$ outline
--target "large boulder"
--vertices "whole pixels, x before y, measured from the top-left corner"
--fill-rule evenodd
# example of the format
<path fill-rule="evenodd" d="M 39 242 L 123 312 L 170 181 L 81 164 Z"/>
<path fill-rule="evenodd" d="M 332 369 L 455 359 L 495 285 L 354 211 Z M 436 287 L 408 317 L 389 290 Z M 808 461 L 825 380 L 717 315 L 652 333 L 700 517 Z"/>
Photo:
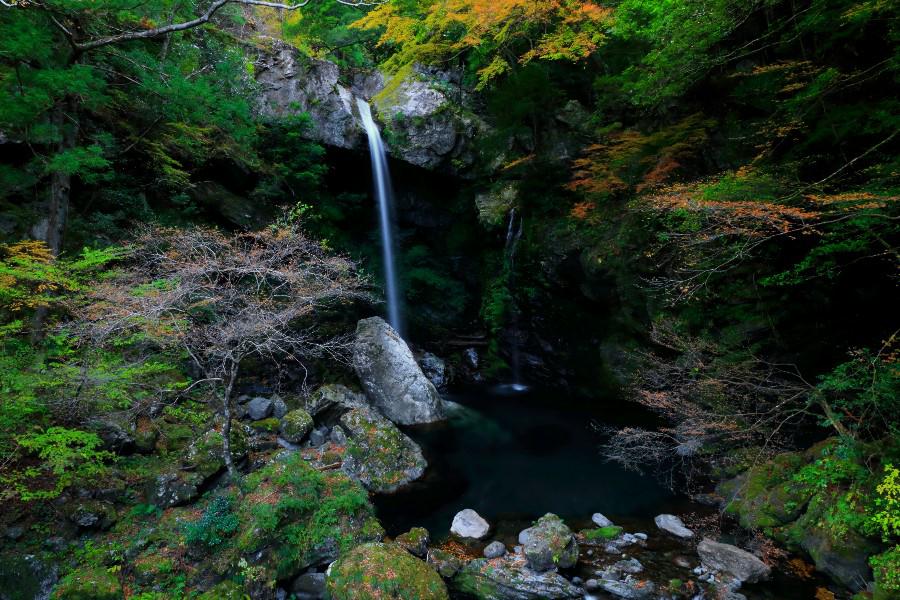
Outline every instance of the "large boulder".
<path fill-rule="evenodd" d="M 343 410 L 370 406 L 364 394 L 356 392 L 341 384 L 327 384 L 320 387 L 309 396 L 304 402 L 304 407 L 311 415 L 315 416 L 333 409 Z"/>
<path fill-rule="evenodd" d="M 716 542 L 705 537 L 700 543 L 697 548 L 702 564 L 708 570 L 729 575 L 739 582 L 753 583 L 767 579 L 771 573 L 771 568 L 754 555 L 733 545 Z"/>
<path fill-rule="evenodd" d="M 340 420 L 347 437 L 347 450 L 344 456 L 342 468 L 345 472 L 356 478 L 369 490 L 380 493 L 389 493 L 423 476 L 427 463 L 418 445 L 389 421 L 369 408 L 355 408 L 344 414 Z"/>
<path fill-rule="evenodd" d="M 391 326 L 378 316 L 358 321 L 353 356 L 353 366 L 372 404 L 384 415 L 393 422 L 404 425 L 434 422 L 443 418 L 443 408 L 441 399 L 435 387 L 423 373 L 407 345 Z"/>
<path fill-rule="evenodd" d="M 452 580 L 452 587 L 458 592 L 472 596 L 481 600 L 557 600 L 583 597 L 583 591 L 554 571 L 538 572 L 529 568 L 519 555 L 507 555 L 503 558 L 491 559 L 477 559 L 467 563 Z"/>
<path fill-rule="evenodd" d="M 406 600 L 447 600 L 449 596 L 445 585 L 438 573 L 423 561 L 414 557 L 401 547 L 391 543 L 370 543 L 359 546 L 343 556 L 328 570 L 327 587 L 333 600 L 369 600 L 373 598 L 390 598 Z"/>
<path fill-rule="evenodd" d="M 578 559 L 579 551 L 576 539 L 572 532 L 559 516 L 549 513 L 539 519 L 534 526 L 521 532 L 518 540 L 524 545 L 524 553 L 530 568 L 540 572 L 550 570 L 557 567 L 568 568 L 574 566 Z"/>

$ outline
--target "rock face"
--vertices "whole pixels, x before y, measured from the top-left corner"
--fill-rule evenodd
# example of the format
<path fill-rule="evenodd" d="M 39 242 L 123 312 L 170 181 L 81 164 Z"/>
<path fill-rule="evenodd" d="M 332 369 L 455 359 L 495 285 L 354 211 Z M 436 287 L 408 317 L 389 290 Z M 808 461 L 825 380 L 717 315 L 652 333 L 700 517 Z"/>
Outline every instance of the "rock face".
<path fill-rule="evenodd" d="M 699 544 L 697 550 L 703 566 L 709 570 L 730 575 L 740 582 L 754 583 L 768 578 L 772 569 L 754 555 L 733 545 L 715 542 L 705 537 Z"/>
<path fill-rule="evenodd" d="M 448 384 L 448 377 L 447 368 L 444 360 L 437 356 L 429 352 L 424 352 L 419 359 L 419 363 L 425 375 L 434 385 L 437 389 L 441 389 Z"/>
<path fill-rule="evenodd" d="M 269 50 L 262 54 L 256 66 L 256 79 L 261 88 L 259 109 L 262 115 L 269 117 L 282 117 L 292 114 L 309 113 L 314 126 L 306 132 L 307 136 L 324 144 L 349 149 L 357 147 L 364 138 L 363 128 L 355 112 L 355 100 L 351 91 L 339 83 L 340 73 L 337 65 L 332 62 L 310 58 L 286 43 L 273 39 Z"/>
<path fill-rule="evenodd" d="M 693 537 L 693 532 L 685 526 L 681 519 L 674 515 L 666 514 L 662 514 L 655 517 L 654 522 L 659 529 L 677 537 L 684 539 L 688 539 Z"/>
<path fill-rule="evenodd" d="M 443 71 L 417 65 L 401 70 L 386 81 L 383 89 L 371 98 L 377 113 L 390 133 L 387 137 L 393 141 L 389 148 L 392 155 L 411 164 L 428 169 L 465 170 L 475 162 L 475 154 L 471 142 L 484 127 L 476 116 L 462 107 L 470 105 L 461 84 L 461 72 Z"/>
<path fill-rule="evenodd" d="M 441 399 L 435 387 L 423 373 L 405 342 L 384 320 L 378 317 L 358 321 L 353 357 L 353 366 L 372 404 L 384 415 L 393 422 L 405 425 L 434 422 L 443 418 L 443 409 Z"/>
<path fill-rule="evenodd" d="M 519 538 L 520 543 L 524 544 L 524 553 L 530 568 L 540 572 L 550 570 L 557 567 L 566 568 L 574 566 L 577 561 L 579 551 L 577 542 L 572 532 L 558 516 L 548 513 L 539 519 L 534 526 L 521 532 Z"/>
<path fill-rule="evenodd" d="M 427 464 L 418 445 L 389 421 L 371 409 L 365 408 L 355 408 L 344 414 L 340 420 L 348 439 L 342 467 L 345 472 L 358 479 L 367 489 L 380 493 L 390 493 L 422 476 Z"/>
<path fill-rule="evenodd" d="M 466 538 L 481 539 L 488 535 L 490 528 L 490 524 L 475 511 L 471 509 L 464 509 L 456 514 L 451 525 L 451 533 Z"/>
<path fill-rule="evenodd" d="M 315 390 L 305 402 L 305 408 L 311 415 L 315 416 L 325 411 L 335 408 L 344 409 L 348 409 L 364 407 L 369 407 L 369 404 L 364 394 L 355 392 L 343 385 L 339 384 L 326 384 Z"/>
<path fill-rule="evenodd" d="M 343 556 L 330 568 L 327 577 L 328 592 L 334 600 L 367 600 L 373 598 L 415 598 L 421 600 L 448 600 L 448 593 L 446 587 L 438 573 L 424 562 L 414 557 L 398 545 L 389 543 L 370 543 L 359 546 Z"/>
<path fill-rule="evenodd" d="M 484 600 L 557 600 L 583 597 L 583 591 L 555 572 L 550 571 L 541 573 L 531 570 L 519 556 L 508 555 L 498 559 L 476 559 L 467 564 L 453 579 L 452 586 L 457 591 Z"/>
<path fill-rule="evenodd" d="M 54 565 L 46 564 L 32 554 L 9 553 L 0 556 L 0 600 L 48 600 L 52 590 L 58 579 L 58 568 Z"/>

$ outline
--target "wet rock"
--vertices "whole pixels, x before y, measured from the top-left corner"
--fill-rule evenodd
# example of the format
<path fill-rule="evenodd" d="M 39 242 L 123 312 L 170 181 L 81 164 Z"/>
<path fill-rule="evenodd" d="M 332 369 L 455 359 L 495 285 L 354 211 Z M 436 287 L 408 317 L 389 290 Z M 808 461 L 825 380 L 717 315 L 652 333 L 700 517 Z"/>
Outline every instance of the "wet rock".
<path fill-rule="evenodd" d="M 462 568 L 464 564 L 462 560 L 455 556 L 445 551 L 438 549 L 430 549 L 427 554 L 427 563 L 433 567 L 443 578 L 448 579 L 456 575 L 458 571 Z"/>
<path fill-rule="evenodd" d="M 684 539 L 692 538 L 694 534 L 691 530 L 686 527 L 679 517 L 669 514 L 662 514 L 655 517 L 654 522 L 659 529 L 677 537 Z"/>
<path fill-rule="evenodd" d="M 609 527 L 615 524 L 609 519 L 601 513 L 594 513 L 591 518 L 592 522 L 598 527 Z"/>
<path fill-rule="evenodd" d="M 272 417 L 278 419 L 282 419 L 287 413 L 289 409 L 287 405 L 283 399 L 278 396 L 274 396 L 272 399 Z"/>
<path fill-rule="evenodd" d="M 613 565 L 613 569 L 623 573 L 632 574 L 637 574 L 643 571 L 644 567 L 641 562 L 634 558 L 630 558 L 628 559 L 619 561 Z"/>
<path fill-rule="evenodd" d="M 600 584 L 598 580 L 593 578 L 590 578 L 584 582 L 583 586 L 585 590 L 590 593 L 594 593 L 601 590 Z"/>
<path fill-rule="evenodd" d="M 329 437 L 332 443 L 338 446 L 345 446 L 348 441 L 346 434 L 340 426 L 336 425 L 331 431 Z"/>
<path fill-rule="evenodd" d="M 318 573 L 312 572 L 301 575 L 295 579 L 291 585 L 290 590 L 296 600 L 324 600 L 326 597 L 326 577 L 325 573 Z"/>
<path fill-rule="evenodd" d="M 872 572 L 867 558 L 881 551 L 877 543 L 860 535 L 853 530 L 849 530 L 839 536 L 834 535 L 827 527 L 818 526 L 808 514 L 803 516 L 794 531 L 799 531 L 800 545 L 812 558 L 817 569 L 827 574 L 842 584 L 853 590 L 861 589 L 861 582 L 872 580 Z"/>
<path fill-rule="evenodd" d="M 754 555 L 733 545 L 720 543 L 704 538 L 698 546 L 697 550 L 704 568 L 710 571 L 728 574 L 739 582 L 754 583 L 769 578 L 771 568 Z"/>
<path fill-rule="evenodd" d="M 501 542 L 497 541 L 493 541 L 486 546 L 483 551 L 484 558 L 492 559 L 499 558 L 503 556 L 507 553 L 505 545 Z"/>
<path fill-rule="evenodd" d="M 309 436 L 309 443 L 310 447 L 316 448 L 320 447 L 325 444 L 328 438 L 328 428 L 319 428 L 312 431 Z"/>
<path fill-rule="evenodd" d="M 689 559 L 683 556 L 677 556 L 673 558 L 673 563 L 677 566 L 686 569 L 691 569 L 691 563 Z"/>
<path fill-rule="evenodd" d="M 655 597 L 655 585 L 650 581 L 627 578 L 623 580 L 614 580 L 602 579 L 598 581 L 599 588 L 604 591 L 615 596 L 629 600 L 648 600 Z"/>
<path fill-rule="evenodd" d="M 428 544 L 430 540 L 430 535 L 427 529 L 420 527 L 416 527 L 405 533 L 401 534 L 395 538 L 394 542 L 404 548 L 412 554 L 420 558 L 425 558 L 428 552 Z"/>
<path fill-rule="evenodd" d="M 358 479 L 367 489 L 380 493 L 390 493 L 422 476 L 427 464 L 418 445 L 401 431 L 392 423 L 373 410 L 366 408 L 358 408 L 345 413 L 339 421 L 348 435 L 347 447 L 342 467 L 345 472 Z"/>
<path fill-rule="evenodd" d="M 355 548 L 343 556 L 329 568 L 327 575 L 327 591 L 336 600 L 363 600 L 373 598 L 415 598 L 419 600 L 448 600 L 447 588 L 437 572 L 422 561 L 414 557 L 398 545 L 389 543 L 368 543 Z M 366 586 L 359 584 L 366 577 Z"/>
<path fill-rule="evenodd" d="M 576 563 L 579 551 L 577 542 L 573 533 L 558 516 L 548 513 L 539 519 L 534 526 L 521 532 L 519 539 L 524 545 L 524 553 L 530 568 L 540 572 L 549 570 L 557 567 L 566 568 L 572 567 Z"/>
<path fill-rule="evenodd" d="M 246 405 L 247 409 L 247 415 L 249 419 L 256 421 L 268 418 L 272 414 L 273 408 L 273 401 L 270 399 L 259 397 L 254 398 Z"/>
<path fill-rule="evenodd" d="M 93 500 L 86 500 L 74 503 L 71 507 L 67 507 L 68 517 L 71 522 L 83 529 L 96 529 L 105 530 L 110 528 L 117 520 L 117 515 L 113 505 Z"/>
<path fill-rule="evenodd" d="M 481 600 L 558 600 L 584 597 L 581 589 L 553 571 L 537 572 L 529 568 L 521 558 L 513 555 L 498 559 L 476 559 L 467 564 L 452 580 L 452 587 L 458 592 L 471 595 Z"/>
<path fill-rule="evenodd" d="M 448 382 L 448 377 L 446 365 L 443 359 L 429 352 L 423 352 L 419 359 L 419 363 L 425 375 L 437 389 L 442 389 Z"/>
<path fill-rule="evenodd" d="M 481 539 L 488 535 L 490 528 L 490 524 L 475 511 L 471 509 L 465 509 L 455 514 L 451 527 L 451 533 L 464 538 Z"/>
<path fill-rule="evenodd" d="M 309 434 L 313 427 L 313 419 L 307 411 L 300 407 L 285 414 L 281 421 L 280 428 L 280 435 L 287 441 L 294 444 L 298 444 Z"/>
<path fill-rule="evenodd" d="M 353 357 L 353 366 L 371 402 L 382 414 L 395 423 L 406 424 L 428 423 L 443 419 L 443 409 L 440 397 L 435 387 L 423 373 L 405 342 L 384 320 L 378 317 L 358 321 Z"/>

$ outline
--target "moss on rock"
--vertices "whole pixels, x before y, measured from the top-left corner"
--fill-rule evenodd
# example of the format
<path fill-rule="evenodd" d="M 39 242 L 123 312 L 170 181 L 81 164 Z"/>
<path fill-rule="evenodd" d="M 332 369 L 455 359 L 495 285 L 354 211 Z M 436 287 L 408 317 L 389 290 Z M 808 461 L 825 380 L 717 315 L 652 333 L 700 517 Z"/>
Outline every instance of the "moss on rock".
<path fill-rule="evenodd" d="M 303 439 L 312 429 L 314 424 L 311 416 L 305 409 L 299 408 L 289 412 L 282 418 L 280 426 L 280 431 L 283 438 L 289 442 L 294 443 L 300 443 Z"/>
<path fill-rule="evenodd" d="M 118 579 L 104 568 L 97 567 L 80 569 L 66 575 L 56 586 L 51 596 L 51 600 L 120 600 L 124 598 L 122 587 Z"/>
<path fill-rule="evenodd" d="M 197 597 L 197 600 L 244 600 L 245 594 L 242 586 L 230 580 L 226 580 L 218 584 L 206 592 Z"/>
<path fill-rule="evenodd" d="M 340 559 L 333 565 L 327 580 L 328 591 L 335 600 L 368 600 L 387 599 L 410 600 L 445 600 L 449 598 L 445 584 L 435 570 L 422 561 L 412 556 L 400 546 L 390 543 L 369 543 L 358 547 Z"/>

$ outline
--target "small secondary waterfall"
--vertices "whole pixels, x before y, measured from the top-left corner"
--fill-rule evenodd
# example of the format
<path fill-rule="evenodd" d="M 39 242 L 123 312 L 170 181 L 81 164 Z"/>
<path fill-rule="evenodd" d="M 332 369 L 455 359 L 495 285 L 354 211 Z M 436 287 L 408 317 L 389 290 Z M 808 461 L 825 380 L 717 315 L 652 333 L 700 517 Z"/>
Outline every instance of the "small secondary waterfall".
<path fill-rule="evenodd" d="M 379 216 L 383 255 L 388 321 L 398 333 L 403 334 L 403 324 L 400 306 L 399 287 L 397 280 L 395 258 L 395 249 L 393 237 L 393 193 L 384 145 L 378 128 L 372 116 L 370 105 L 361 98 L 356 101 L 368 137 L 376 196 L 379 207 Z"/>
<path fill-rule="evenodd" d="M 516 228 L 516 208 L 511 208 L 505 248 L 508 276 L 507 283 L 512 298 L 512 302 L 510 319 L 511 339 L 510 354 L 513 379 L 511 389 L 518 392 L 526 390 L 527 386 L 521 383 L 521 366 L 519 346 L 519 312 L 514 299 L 515 283 L 515 256 L 518 244 L 523 232 L 524 220 L 520 217 Z"/>

